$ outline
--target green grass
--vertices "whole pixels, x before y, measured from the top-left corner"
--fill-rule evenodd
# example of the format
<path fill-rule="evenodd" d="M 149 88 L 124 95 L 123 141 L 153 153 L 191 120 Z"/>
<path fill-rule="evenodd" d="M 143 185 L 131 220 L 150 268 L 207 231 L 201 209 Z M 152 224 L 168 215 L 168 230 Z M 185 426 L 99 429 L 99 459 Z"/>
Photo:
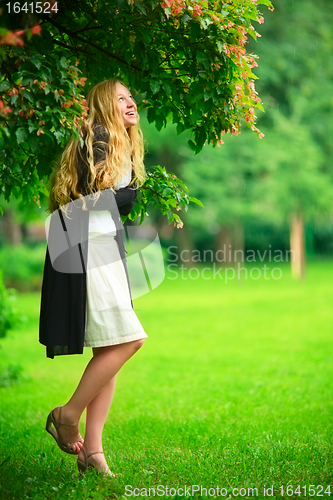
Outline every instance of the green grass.
<path fill-rule="evenodd" d="M 314 262 L 309 265 L 306 282 L 292 281 L 287 265 L 282 265 L 283 275 L 280 280 L 234 280 L 227 283 L 220 279 L 167 279 L 151 293 L 135 301 L 135 309 L 149 337 L 142 348 L 119 372 L 116 391 L 104 434 L 104 446 L 111 469 L 124 475 L 114 480 L 99 478 L 93 473 L 81 478 L 77 474 L 75 458 L 61 452 L 44 429 L 47 414 L 54 407 L 65 403 L 73 391 L 90 356 L 89 348 L 82 356 L 69 356 L 46 359 L 45 348 L 38 343 L 39 293 L 19 295 L 18 307 L 29 318 L 25 327 L 10 334 L 0 342 L 0 369 L 20 364 L 24 377 L 17 368 L 17 383 L 0 389 L 0 499 L 17 499 L 103 499 L 124 496 L 126 485 L 140 488 L 201 485 L 206 488 L 226 488 L 231 495 L 233 488 L 258 487 L 259 498 L 265 498 L 262 488 L 274 485 L 274 495 L 279 495 L 279 486 L 315 485 L 315 493 L 320 493 L 319 485 L 327 486 L 332 483 L 332 469 L 333 289 L 333 262 Z M 199 499 L 200 492 L 192 495 Z"/>

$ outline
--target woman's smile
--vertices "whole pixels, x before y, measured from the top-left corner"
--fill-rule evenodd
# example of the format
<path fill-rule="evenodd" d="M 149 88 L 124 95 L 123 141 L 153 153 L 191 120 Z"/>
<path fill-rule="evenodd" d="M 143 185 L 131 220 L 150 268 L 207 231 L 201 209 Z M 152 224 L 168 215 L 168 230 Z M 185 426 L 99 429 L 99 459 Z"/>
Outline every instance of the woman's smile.
<path fill-rule="evenodd" d="M 137 112 L 137 107 L 135 102 L 133 98 L 128 89 L 121 84 L 122 83 L 117 82 L 116 87 L 116 92 L 118 101 L 118 105 L 122 116 L 125 128 L 128 128 L 132 126 L 137 124 L 138 119 Z"/>

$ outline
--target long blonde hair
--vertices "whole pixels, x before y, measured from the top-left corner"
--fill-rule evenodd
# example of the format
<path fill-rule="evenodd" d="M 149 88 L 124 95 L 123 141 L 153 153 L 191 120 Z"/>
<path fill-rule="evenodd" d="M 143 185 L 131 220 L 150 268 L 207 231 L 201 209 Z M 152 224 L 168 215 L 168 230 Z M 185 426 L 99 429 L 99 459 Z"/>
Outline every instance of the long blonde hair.
<path fill-rule="evenodd" d="M 111 79 L 102 82 L 93 87 L 88 94 L 87 103 L 89 110 L 89 115 L 79 132 L 84 139 L 86 150 L 85 162 L 88 167 L 88 175 L 86 181 L 87 192 L 83 194 L 79 191 L 79 183 L 78 162 L 82 151 L 79 139 L 72 137 L 68 143 L 62 155 L 57 169 L 52 180 L 52 186 L 50 194 L 50 211 L 55 210 L 76 199 L 81 198 L 85 195 L 95 193 L 97 199 L 101 190 L 114 187 L 123 175 L 128 164 L 131 163 L 134 175 L 130 185 L 140 186 L 144 184 L 146 177 L 143 161 L 144 153 L 144 147 L 142 133 L 138 124 L 126 129 L 118 106 L 116 90 L 116 84 L 122 82 L 116 79 Z M 94 132 L 99 124 L 108 136 L 107 142 L 101 141 L 101 145 L 107 153 L 106 159 L 95 164 L 93 154 Z"/>

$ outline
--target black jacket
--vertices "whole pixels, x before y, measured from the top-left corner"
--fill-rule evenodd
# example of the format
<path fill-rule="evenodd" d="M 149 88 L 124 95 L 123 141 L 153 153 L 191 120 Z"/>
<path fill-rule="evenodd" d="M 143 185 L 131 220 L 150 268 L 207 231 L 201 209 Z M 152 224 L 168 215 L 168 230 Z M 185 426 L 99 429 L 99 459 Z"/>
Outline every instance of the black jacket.
<path fill-rule="evenodd" d="M 68 218 L 59 210 L 53 213 L 50 218 L 48 245 L 45 262 L 42 288 L 39 333 L 39 342 L 46 346 L 46 356 L 52 358 L 57 355 L 74 354 L 82 354 L 84 341 L 86 308 L 86 266 L 88 250 L 88 236 L 89 210 L 109 210 L 116 224 L 117 230 L 116 240 L 127 274 L 123 235 L 124 229 L 119 215 L 128 215 L 134 206 L 136 197 L 136 190 L 131 187 L 118 189 L 115 194 L 109 189 L 101 191 L 98 201 L 94 202 L 92 197 L 86 197 L 88 210 L 82 210 L 79 204 L 77 211 Z M 67 249 L 56 260 L 52 254 L 52 241 L 63 239 L 65 246 L 67 240 Z M 87 172 L 85 165 L 81 162 L 78 168 L 79 178 L 83 191 L 86 184 Z M 99 162 L 105 152 L 102 148 L 94 146 L 94 160 Z M 75 242 L 71 244 L 73 234 Z M 98 134 L 94 136 L 101 140 Z"/>

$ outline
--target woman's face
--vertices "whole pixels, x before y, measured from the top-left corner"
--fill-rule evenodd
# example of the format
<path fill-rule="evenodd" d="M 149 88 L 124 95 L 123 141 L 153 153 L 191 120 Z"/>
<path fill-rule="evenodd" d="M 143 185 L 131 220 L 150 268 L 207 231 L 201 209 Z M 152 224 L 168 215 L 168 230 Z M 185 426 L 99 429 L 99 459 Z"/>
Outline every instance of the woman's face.
<path fill-rule="evenodd" d="M 138 120 L 137 111 L 137 107 L 131 94 L 128 89 L 121 84 L 122 83 L 116 82 L 116 88 L 117 100 L 120 112 L 122 116 L 125 128 L 128 128 L 132 126 L 137 124 Z"/>

